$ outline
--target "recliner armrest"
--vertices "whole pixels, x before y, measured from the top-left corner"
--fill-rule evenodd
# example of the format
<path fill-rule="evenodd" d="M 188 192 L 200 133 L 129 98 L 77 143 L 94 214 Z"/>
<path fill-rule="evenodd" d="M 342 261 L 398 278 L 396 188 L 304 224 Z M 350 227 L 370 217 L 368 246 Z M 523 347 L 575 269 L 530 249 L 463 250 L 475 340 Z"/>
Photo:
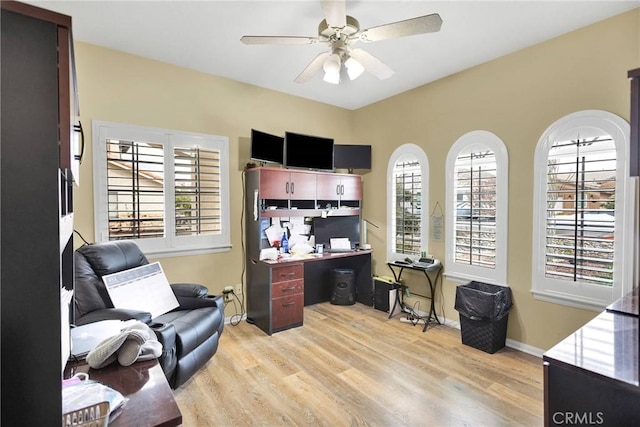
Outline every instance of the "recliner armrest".
<path fill-rule="evenodd" d="M 79 318 L 75 319 L 74 325 L 79 326 L 105 320 L 121 320 L 123 321 L 133 319 L 138 320 L 148 325 L 152 321 L 151 313 L 143 311 L 130 309 L 107 308 L 92 311 Z"/>
<path fill-rule="evenodd" d="M 212 295 L 208 295 L 208 290 L 204 285 L 194 284 L 180 283 L 178 284 L 171 284 L 171 287 L 180 305 L 179 310 L 191 310 L 204 307 L 216 307 L 223 310 L 224 306 L 224 302 L 222 296 Z"/>
<path fill-rule="evenodd" d="M 158 358 L 158 360 L 167 380 L 171 383 L 173 374 L 175 370 L 177 363 L 176 334 L 176 330 L 173 324 L 153 323 L 148 326 L 154 331 L 158 341 L 162 344 L 163 349 L 161 354 Z"/>
<path fill-rule="evenodd" d="M 187 283 L 175 283 L 170 285 L 172 290 L 176 297 L 205 297 L 208 293 L 208 289 L 204 286 L 199 284 Z"/>
<path fill-rule="evenodd" d="M 150 323 L 149 326 L 155 333 L 158 341 L 163 345 L 163 349 L 168 350 L 174 348 L 176 344 L 176 333 L 175 326 L 172 324 Z"/>

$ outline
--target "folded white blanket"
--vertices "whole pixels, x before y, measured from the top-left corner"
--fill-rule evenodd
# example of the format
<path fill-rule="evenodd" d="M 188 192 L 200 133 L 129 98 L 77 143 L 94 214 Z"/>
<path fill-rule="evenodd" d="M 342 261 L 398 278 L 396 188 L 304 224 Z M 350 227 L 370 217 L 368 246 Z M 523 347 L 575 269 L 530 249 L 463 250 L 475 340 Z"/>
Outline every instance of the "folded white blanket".
<path fill-rule="evenodd" d="M 148 360 L 156 358 L 160 356 L 162 352 L 162 346 L 158 340 L 154 331 L 145 324 L 138 321 L 129 326 L 122 329 L 120 333 L 104 340 L 88 353 L 86 360 L 91 368 L 98 369 L 117 361 L 124 366 L 128 366 L 137 361 Z"/>

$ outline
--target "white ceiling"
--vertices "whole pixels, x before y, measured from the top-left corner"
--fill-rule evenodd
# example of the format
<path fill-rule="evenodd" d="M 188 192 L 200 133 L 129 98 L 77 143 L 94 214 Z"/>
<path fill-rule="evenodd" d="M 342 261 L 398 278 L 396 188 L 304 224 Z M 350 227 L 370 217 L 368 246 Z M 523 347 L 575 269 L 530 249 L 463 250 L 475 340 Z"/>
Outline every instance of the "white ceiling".
<path fill-rule="evenodd" d="M 364 49 L 397 71 L 390 79 L 380 80 L 365 72 L 358 80 L 344 82 L 337 86 L 324 82 L 321 73 L 303 85 L 293 81 L 316 55 L 328 49 L 326 45 L 245 45 L 239 41 L 242 35 L 317 36 L 317 28 L 324 15 L 319 0 L 259 1 L 184 1 L 88 1 L 26 1 L 33 4 L 72 16 L 74 37 L 78 40 L 220 76 L 348 109 L 356 109 L 615 15 L 639 6 L 640 1 L 591 0 L 539 1 L 512 0 L 508 1 L 435 1 L 417 0 L 407 1 L 347 0 L 346 12 L 358 20 L 362 29 L 433 13 L 439 13 L 443 21 L 441 32 L 368 43 L 358 42 L 356 46 Z"/>

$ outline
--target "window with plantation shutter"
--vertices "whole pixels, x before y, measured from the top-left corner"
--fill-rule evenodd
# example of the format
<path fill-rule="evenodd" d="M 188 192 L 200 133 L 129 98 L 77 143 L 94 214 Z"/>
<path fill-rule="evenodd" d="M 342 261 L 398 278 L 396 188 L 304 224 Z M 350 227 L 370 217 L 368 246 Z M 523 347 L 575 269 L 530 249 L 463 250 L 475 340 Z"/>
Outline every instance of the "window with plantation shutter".
<path fill-rule="evenodd" d="M 230 249 L 228 175 L 228 139 L 223 137 L 94 121 L 93 125 L 94 145 L 94 191 L 96 231 L 96 241 L 134 239 L 146 254 L 157 256 L 168 256 L 222 251 Z"/>
<path fill-rule="evenodd" d="M 445 242 L 447 275 L 450 279 L 463 282 L 474 280 L 495 284 L 506 285 L 507 258 L 508 155 L 504 143 L 493 133 L 485 131 L 473 131 L 462 136 L 452 146 L 447 157 L 447 181 L 446 238 Z"/>
<path fill-rule="evenodd" d="M 610 113 L 599 111 L 584 111 L 566 117 L 553 124 L 541 138 L 536 149 L 536 174 L 535 203 L 537 216 L 534 225 L 534 261 L 533 292 L 539 298 L 567 304 L 600 309 L 623 295 L 631 278 L 630 256 L 633 252 L 632 233 L 624 231 L 633 230 L 631 222 L 634 199 L 628 176 L 629 126 L 623 119 Z"/>
<path fill-rule="evenodd" d="M 416 259 L 420 257 L 421 252 L 428 251 L 427 207 L 428 169 L 428 164 L 426 156 L 420 148 L 412 144 L 407 144 L 398 148 L 391 157 L 388 168 L 388 217 L 391 221 L 388 228 L 389 232 L 388 239 L 387 256 L 389 260 L 403 259 L 408 256 Z"/>

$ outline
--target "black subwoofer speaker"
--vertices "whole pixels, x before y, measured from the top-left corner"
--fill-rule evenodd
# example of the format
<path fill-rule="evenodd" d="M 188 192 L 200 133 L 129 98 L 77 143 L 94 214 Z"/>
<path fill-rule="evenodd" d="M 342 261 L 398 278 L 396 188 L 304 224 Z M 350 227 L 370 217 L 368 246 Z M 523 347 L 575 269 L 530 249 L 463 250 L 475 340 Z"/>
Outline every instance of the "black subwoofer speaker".
<path fill-rule="evenodd" d="M 355 304 L 356 295 L 355 294 L 355 274 L 353 269 L 333 269 L 331 272 L 331 281 L 333 289 L 330 300 L 331 304 L 340 305 L 351 305 Z"/>

